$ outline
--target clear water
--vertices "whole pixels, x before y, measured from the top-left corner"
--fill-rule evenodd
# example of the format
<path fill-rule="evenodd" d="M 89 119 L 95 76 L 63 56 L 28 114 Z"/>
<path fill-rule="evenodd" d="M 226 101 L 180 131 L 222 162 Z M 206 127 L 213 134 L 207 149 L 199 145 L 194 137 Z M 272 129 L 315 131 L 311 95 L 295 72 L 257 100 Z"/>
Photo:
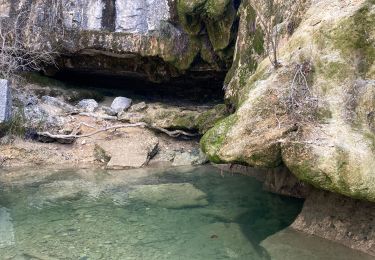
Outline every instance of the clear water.
<path fill-rule="evenodd" d="M 299 237 L 295 234 L 285 238 L 276 234 L 291 224 L 301 209 L 303 201 L 270 194 L 262 190 L 262 184 L 252 178 L 224 173 L 210 166 L 196 168 L 153 169 L 121 171 L 87 170 L 36 170 L 4 171 L 0 173 L 0 259 L 163 259 L 318 259 L 320 251 L 325 254 L 319 247 L 326 248 L 327 241 L 308 244 L 310 248 L 304 248 L 304 240 L 309 241 L 309 237 Z M 344 256 L 361 257 L 357 252 L 333 246 L 329 252 L 340 257 L 334 250 L 342 252 Z M 296 250 L 287 241 L 294 243 L 290 237 L 302 242 Z M 302 251 L 305 258 L 300 258 Z"/>

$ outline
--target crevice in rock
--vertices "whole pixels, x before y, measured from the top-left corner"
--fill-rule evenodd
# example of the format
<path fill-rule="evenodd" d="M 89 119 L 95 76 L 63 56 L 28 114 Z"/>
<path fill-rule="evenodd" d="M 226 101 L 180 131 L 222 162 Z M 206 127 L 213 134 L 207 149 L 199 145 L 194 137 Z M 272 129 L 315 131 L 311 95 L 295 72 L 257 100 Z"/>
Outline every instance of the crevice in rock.
<path fill-rule="evenodd" d="M 105 0 L 104 3 L 104 7 L 102 15 L 102 28 L 105 30 L 111 31 L 111 32 L 115 31 L 116 23 L 116 7 L 115 0 Z"/>

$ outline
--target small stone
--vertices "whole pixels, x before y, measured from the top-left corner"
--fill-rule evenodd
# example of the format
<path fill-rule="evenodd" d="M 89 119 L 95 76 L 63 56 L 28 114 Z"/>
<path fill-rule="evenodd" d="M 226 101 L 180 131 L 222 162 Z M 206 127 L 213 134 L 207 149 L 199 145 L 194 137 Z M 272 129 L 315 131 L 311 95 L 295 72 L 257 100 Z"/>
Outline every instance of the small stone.
<path fill-rule="evenodd" d="M 112 107 L 102 106 L 101 108 L 104 113 L 110 116 L 116 116 L 117 114 L 118 113 L 111 108 Z"/>
<path fill-rule="evenodd" d="M 144 121 L 145 117 L 143 114 L 135 112 L 136 113 L 128 112 L 121 112 L 118 116 L 118 120 L 123 121 L 121 122 L 132 123 L 138 123 Z"/>
<path fill-rule="evenodd" d="M 130 107 L 129 112 L 139 112 L 144 110 L 148 107 L 146 103 L 145 102 L 141 102 L 136 104 L 135 104 Z"/>
<path fill-rule="evenodd" d="M 132 100 L 128 98 L 124 97 L 116 97 L 112 103 L 111 108 L 117 113 L 119 113 L 123 111 L 128 109 L 131 105 L 132 104 Z"/>
<path fill-rule="evenodd" d="M 98 103 L 93 99 L 83 99 L 77 104 L 77 108 L 85 112 L 87 112 L 91 113 L 95 111 L 98 107 Z"/>

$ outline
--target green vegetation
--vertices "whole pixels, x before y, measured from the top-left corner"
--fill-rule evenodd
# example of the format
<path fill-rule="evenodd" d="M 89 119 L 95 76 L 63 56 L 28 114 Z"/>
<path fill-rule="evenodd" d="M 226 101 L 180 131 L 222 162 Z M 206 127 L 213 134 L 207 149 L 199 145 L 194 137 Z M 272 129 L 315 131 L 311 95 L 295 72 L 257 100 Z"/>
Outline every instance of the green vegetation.
<path fill-rule="evenodd" d="M 12 136 L 22 137 L 22 139 L 25 135 L 27 130 L 26 125 L 26 121 L 25 116 L 23 110 L 19 109 L 13 114 L 12 119 L 8 121 L 3 123 L 0 123 L 0 137 L 7 136 L 7 135 Z"/>
<path fill-rule="evenodd" d="M 234 125 L 237 120 L 237 115 L 232 115 L 225 118 L 216 123 L 214 127 L 208 131 L 206 133 L 202 138 L 200 144 L 201 142 L 201 147 L 204 153 L 208 156 L 209 160 L 215 163 L 221 163 L 222 161 L 218 154 L 218 153 L 224 142 L 227 134 Z"/>

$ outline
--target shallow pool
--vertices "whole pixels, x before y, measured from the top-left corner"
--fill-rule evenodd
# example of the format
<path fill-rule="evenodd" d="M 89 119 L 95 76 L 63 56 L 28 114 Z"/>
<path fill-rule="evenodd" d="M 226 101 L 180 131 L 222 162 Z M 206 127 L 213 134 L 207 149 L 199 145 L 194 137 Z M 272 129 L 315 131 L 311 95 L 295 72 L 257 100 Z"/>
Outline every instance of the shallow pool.
<path fill-rule="evenodd" d="M 190 167 L 167 169 L 146 169 L 122 171 L 84 170 L 23 170 L 1 171 L 0 176 L 0 259 L 194 259 L 325 259 L 357 259 L 363 259 L 367 256 L 321 239 L 309 237 L 299 233 L 284 229 L 291 224 L 302 208 L 303 201 L 279 196 L 263 191 L 261 183 L 250 177 L 228 174 L 210 166 L 194 168 Z"/>

